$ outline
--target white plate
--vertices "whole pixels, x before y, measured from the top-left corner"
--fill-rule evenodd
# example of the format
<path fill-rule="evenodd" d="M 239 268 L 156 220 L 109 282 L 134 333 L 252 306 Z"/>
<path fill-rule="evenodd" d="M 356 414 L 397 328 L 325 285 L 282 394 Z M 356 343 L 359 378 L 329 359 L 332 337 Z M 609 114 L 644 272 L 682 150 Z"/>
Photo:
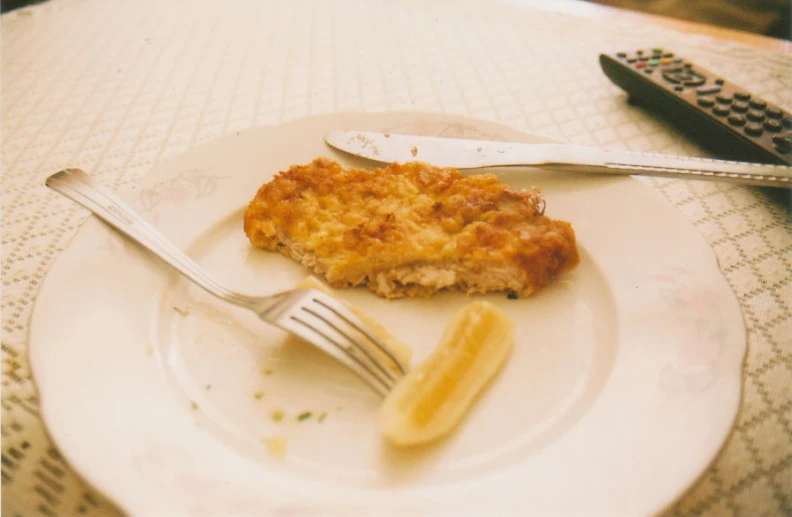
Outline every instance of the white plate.
<path fill-rule="evenodd" d="M 461 428 L 441 444 L 404 452 L 383 445 L 375 421 L 379 399 L 352 375 L 308 346 L 290 339 L 244 311 L 213 300 L 91 217 L 51 270 L 39 293 L 31 329 L 31 362 L 40 391 L 42 414 L 57 445 L 78 471 L 133 516 L 374 515 L 652 515 L 674 500 L 708 465 L 727 436 L 739 405 L 741 363 L 746 344 L 740 309 L 706 243 L 684 217 L 643 184 L 630 178 L 559 175 L 512 169 L 501 177 L 516 186 L 539 185 L 546 194 L 548 216 L 572 221 L 583 257 L 579 268 L 527 300 L 509 300 L 500 294 L 485 297 L 506 311 L 517 324 L 517 343 L 505 369 L 475 406 Z M 242 231 L 241 214 L 258 187 L 279 171 L 322 155 L 359 165 L 323 145 L 323 133 L 338 128 L 534 141 L 542 140 L 493 123 L 438 114 L 330 114 L 243 132 L 200 147 L 157 168 L 124 196 L 227 285 L 241 291 L 264 294 L 290 288 L 306 275 L 306 270 L 282 256 L 251 249 Z M 423 358 L 437 342 L 451 312 L 471 298 L 448 292 L 429 299 L 384 301 L 364 289 L 338 291 L 339 296 L 365 309 Z M 288 452 L 282 460 L 271 455 L 265 442 L 268 437 L 285 437 Z M 281 423 L 270 418 L 276 408 L 287 414 Z M 311 418 L 298 423 L 295 415 L 312 410 Z"/>

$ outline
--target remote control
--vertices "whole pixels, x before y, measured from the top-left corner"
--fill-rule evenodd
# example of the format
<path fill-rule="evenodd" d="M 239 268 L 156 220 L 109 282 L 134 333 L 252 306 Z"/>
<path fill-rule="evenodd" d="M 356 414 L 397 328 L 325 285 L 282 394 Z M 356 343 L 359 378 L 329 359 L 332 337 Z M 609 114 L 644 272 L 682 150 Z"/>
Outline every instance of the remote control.
<path fill-rule="evenodd" d="M 742 161 L 776 164 L 792 164 L 792 114 L 769 103 L 719 76 L 662 48 L 653 48 L 634 51 L 600 55 L 600 65 L 611 81 L 628 93 L 631 101 L 635 101 L 676 124 L 694 140 L 721 158 Z"/>

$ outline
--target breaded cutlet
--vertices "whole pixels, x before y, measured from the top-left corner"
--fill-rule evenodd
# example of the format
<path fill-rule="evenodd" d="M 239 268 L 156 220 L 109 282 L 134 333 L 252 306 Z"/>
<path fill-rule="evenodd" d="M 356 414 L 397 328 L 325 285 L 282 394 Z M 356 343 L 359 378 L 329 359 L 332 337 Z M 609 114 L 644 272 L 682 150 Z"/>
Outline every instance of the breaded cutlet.
<path fill-rule="evenodd" d="M 266 250 L 279 252 L 323 276 L 334 287 L 366 286 L 380 296 L 391 299 L 409 296 L 429 296 L 442 289 L 479 293 L 500 291 L 521 297 L 529 295 L 579 263 L 574 231 L 569 223 L 544 216 L 544 200 L 538 189 L 513 189 L 491 174 L 462 175 L 458 170 L 414 162 L 370 170 L 345 168 L 336 162 L 320 157 L 309 164 L 292 166 L 261 187 L 245 212 L 243 228 L 253 246 Z"/>

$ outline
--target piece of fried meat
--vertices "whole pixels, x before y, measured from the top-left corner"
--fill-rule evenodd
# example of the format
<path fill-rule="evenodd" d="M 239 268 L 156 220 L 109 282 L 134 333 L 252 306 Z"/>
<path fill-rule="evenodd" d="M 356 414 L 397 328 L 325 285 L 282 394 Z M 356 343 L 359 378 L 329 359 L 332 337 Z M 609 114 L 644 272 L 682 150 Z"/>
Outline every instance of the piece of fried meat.
<path fill-rule="evenodd" d="M 292 166 L 261 187 L 245 212 L 244 230 L 253 245 L 264 250 L 277 251 L 301 263 L 324 277 L 334 287 L 367 286 L 378 295 L 390 299 L 408 296 L 430 296 L 442 288 L 475 293 L 502 291 L 521 297 L 527 296 L 579 263 L 574 232 L 569 223 L 553 220 L 543 215 L 544 201 L 538 189 L 512 189 L 490 174 L 464 176 L 456 170 L 415 162 L 371 170 L 348 169 L 329 159 L 319 158 L 307 165 Z"/>

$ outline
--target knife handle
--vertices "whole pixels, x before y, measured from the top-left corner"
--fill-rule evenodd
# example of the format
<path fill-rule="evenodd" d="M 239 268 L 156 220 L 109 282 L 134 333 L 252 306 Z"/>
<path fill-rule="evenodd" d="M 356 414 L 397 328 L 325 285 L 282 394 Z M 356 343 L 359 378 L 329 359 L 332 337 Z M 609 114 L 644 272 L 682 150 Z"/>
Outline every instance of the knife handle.
<path fill-rule="evenodd" d="M 718 180 L 745 185 L 788 188 L 792 188 L 792 167 L 780 165 L 771 165 L 739 162 L 693 157 L 672 156 L 649 153 L 607 151 L 589 147 L 567 146 L 563 163 L 548 163 L 537 166 L 542 169 L 561 170 L 573 172 L 638 175 L 687 179 Z"/>

